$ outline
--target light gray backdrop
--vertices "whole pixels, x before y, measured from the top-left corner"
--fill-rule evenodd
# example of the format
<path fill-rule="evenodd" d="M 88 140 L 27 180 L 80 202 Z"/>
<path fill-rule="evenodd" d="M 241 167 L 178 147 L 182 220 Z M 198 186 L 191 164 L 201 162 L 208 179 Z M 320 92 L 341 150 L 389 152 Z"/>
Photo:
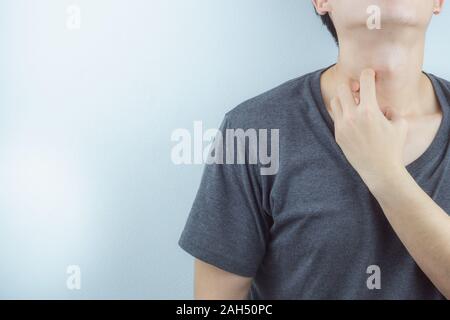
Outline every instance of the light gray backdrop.
<path fill-rule="evenodd" d="M 202 170 L 202 165 L 175 166 L 171 159 L 171 135 L 178 127 L 193 131 L 193 121 L 202 120 L 205 129 L 218 126 L 225 112 L 247 99 L 290 79 L 333 63 L 336 53 L 335 45 L 315 14 L 309 0 L 0 0 L 0 298 L 192 298 L 192 259 L 178 248 L 177 242 L 198 186 Z M 450 19 L 448 11 L 433 22 L 428 41 L 426 70 L 445 77 L 450 77 L 448 64 Z M 69 290 L 67 268 L 71 265 L 80 266 L 81 290 Z"/>

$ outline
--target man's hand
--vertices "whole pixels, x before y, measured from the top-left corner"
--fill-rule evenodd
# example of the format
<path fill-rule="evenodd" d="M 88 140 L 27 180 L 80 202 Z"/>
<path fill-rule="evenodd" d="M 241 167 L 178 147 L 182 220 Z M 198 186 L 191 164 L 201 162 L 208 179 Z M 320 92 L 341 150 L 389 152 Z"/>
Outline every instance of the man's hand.
<path fill-rule="evenodd" d="M 377 103 L 375 81 L 375 72 L 371 70 L 364 70 L 361 75 L 360 82 L 360 95 L 359 99 L 353 96 L 356 86 L 351 90 L 349 86 L 341 85 L 338 90 L 338 97 L 334 98 L 331 103 L 332 114 L 335 124 L 335 132 L 336 140 L 350 163 L 359 174 L 380 205 L 385 215 L 398 236 L 416 262 L 428 277 L 447 299 L 450 299 L 450 216 L 432 200 L 420 187 L 406 169 L 403 163 L 403 151 L 408 130 L 406 120 L 390 120 L 386 118 Z"/>
<path fill-rule="evenodd" d="M 331 110 L 335 125 L 335 134 L 336 140 L 350 163 L 359 174 L 369 188 L 374 188 L 386 178 L 404 168 L 403 161 L 403 151 L 407 134 L 407 121 L 400 119 L 388 120 L 380 109 L 377 101 L 375 79 L 375 71 L 366 68 L 361 74 L 359 87 L 360 91 L 360 97 L 355 100 L 351 87 L 343 84 L 338 87 L 338 96 L 331 100 Z"/>

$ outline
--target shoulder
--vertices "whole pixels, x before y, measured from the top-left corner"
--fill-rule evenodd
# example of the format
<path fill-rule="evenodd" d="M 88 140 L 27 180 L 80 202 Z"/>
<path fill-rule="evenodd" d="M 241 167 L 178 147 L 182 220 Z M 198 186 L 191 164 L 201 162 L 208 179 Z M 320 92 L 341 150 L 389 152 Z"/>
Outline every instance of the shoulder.
<path fill-rule="evenodd" d="M 427 73 L 433 80 L 433 78 L 441 84 L 448 88 L 450 88 L 450 81 L 446 79 L 436 75 L 432 73 Z"/>
<path fill-rule="evenodd" d="M 292 110 L 301 107 L 303 101 L 307 100 L 312 94 L 311 87 L 315 78 L 321 70 L 319 70 L 304 75 L 288 81 L 280 85 L 257 96 L 245 101 L 226 113 L 225 119 L 234 126 L 245 127 L 259 126 L 260 127 L 269 125 L 278 122 L 290 114 Z"/>
<path fill-rule="evenodd" d="M 435 75 L 431 73 L 427 73 L 427 74 L 431 80 L 434 86 L 434 88 L 437 94 L 442 94 L 444 98 L 446 98 L 447 101 L 450 105 L 450 81 Z"/>

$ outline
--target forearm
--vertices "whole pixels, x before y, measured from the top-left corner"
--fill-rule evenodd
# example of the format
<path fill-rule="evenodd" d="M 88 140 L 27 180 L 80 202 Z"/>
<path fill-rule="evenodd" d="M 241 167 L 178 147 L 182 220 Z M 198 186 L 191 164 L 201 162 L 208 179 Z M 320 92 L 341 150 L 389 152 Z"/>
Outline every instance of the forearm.
<path fill-rule="evenodd" d="M 448 300 L 450 296 L 450 216 L 434 202 L 419 186 L 405 169 L 401 168 L 387 178 L 369 187 L 382 208 L 384 213 L 398 236 L 414 259 L 428 277 Z"/>

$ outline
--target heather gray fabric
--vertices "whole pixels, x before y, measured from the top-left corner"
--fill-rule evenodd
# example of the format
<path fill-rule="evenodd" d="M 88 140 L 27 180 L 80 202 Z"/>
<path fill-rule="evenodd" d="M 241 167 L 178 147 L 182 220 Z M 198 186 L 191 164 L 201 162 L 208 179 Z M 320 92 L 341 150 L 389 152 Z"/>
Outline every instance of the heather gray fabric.
<path fill-rule="evenodd" d="M 249 128 L 280 129 L 280 168 L 276 175 L 262 176 L 257 165 L 225 165 L 215 164 L 206 166 L 199 190 L 179 244 L 185 251 L 202 260 L 232 273 L 254 278 L 249 298 L 254 299 L 440 299 L 444 298 L 420 270 L 394 232 L 377 203 L 356 172 L 350 165 L 334 140 L 332 120 L 325 108 L 320 89 L 320 76 L 324 69 L 290 81 L 242 104 L 226 114 L 221 128 Z M 448 82 L 429 74 L 443 110 L 443 120 L 436 137 L 424 154 L 407 168 L 421 186 L 446 212 L 450 212 L 449 136 L 450 129 L 449 114 L 450 86 Z M 369 276 L 366 269 L 372 265 L 379 266 L 381 271 L 381 289 L 369 290 L 366 283 Z"/>

